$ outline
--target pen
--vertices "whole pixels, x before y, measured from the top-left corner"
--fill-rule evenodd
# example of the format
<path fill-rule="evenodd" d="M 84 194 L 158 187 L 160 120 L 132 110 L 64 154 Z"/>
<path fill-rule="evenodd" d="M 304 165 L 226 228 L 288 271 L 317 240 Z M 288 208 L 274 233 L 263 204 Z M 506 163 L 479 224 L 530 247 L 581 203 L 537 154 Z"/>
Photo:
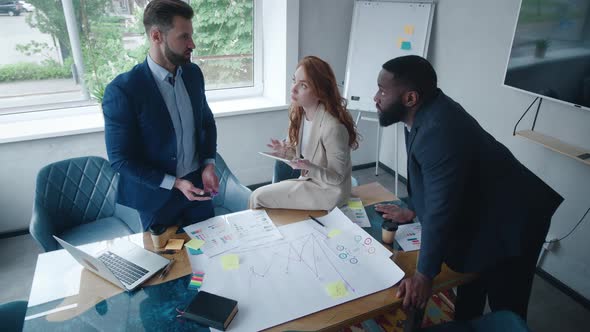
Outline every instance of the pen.
<path fill-rule="evenodd" d="M 317 223 L 323 227 L 327 227 L 317 219 L 310 215 L 309 216 L 310 218 Z"/>
<path fill-rule="evenodd" d="M 166 266 L 163 270 L 159 277 L 161 279 L 165 277 L 171 269 L 172 266 L 175 261 L 175 260 L 173 257 L 171 260 Z"/>

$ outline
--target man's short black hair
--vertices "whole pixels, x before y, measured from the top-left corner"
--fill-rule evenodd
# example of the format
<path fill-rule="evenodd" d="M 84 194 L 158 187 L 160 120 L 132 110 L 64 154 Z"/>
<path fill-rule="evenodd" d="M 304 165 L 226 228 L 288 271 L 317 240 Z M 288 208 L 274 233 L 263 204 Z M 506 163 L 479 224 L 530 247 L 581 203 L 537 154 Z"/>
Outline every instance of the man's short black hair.
<path fill-rule="evenodd" d="M 158 26 L 164 33 L 173 28 L 173 18 L 176 16 L 180 16 L 186 19 L 190 20 L 193 18 L 194 14 L 192 7 L 185 2 L 180 0 L 152 0 L 146 7 L 143 17 L 143 22 L 145 29 L 148 34 L 152 26 Z"/>
<path fill-rule="evenodd" d="M 406 56 L 403 56 L 392 59 L 383 64 L 382 68 L 393 74 L 396 82 L 418 93 L 422 101 L 427 101 L 435 95 L 437 88 L 437 76 L 435 71 L 431 64 L 425 59 L 419 56 L 413 55 Z"/>

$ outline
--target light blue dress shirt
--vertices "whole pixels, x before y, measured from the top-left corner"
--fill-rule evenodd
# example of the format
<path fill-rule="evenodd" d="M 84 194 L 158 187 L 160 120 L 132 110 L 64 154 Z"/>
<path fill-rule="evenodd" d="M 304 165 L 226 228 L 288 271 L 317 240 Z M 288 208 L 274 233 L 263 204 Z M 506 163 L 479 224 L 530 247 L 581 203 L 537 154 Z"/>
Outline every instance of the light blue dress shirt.
<path fill-rule="evenodd" d="M 176 178 L 180 178 L 192 172 L 196 171 L 199 167 L 199 159 L 196 150 L 196 136 L 193 109 L 190 99 L 182 78 L 182 67 L 178 66 L 175 77 L 166 69 L 158 64 L 148 55 L 147 60 L 148 64 L 169 112 L 175 132 L 177 144 L 177 156 L 176 177 L 167 173 L 159 187 L 167 189 L 172 189 Z M 207 164 L 214 163 L 215 159 L 208 159 L 203 163 Z M 173 77 L 174 84 L 170 82 Z"/>

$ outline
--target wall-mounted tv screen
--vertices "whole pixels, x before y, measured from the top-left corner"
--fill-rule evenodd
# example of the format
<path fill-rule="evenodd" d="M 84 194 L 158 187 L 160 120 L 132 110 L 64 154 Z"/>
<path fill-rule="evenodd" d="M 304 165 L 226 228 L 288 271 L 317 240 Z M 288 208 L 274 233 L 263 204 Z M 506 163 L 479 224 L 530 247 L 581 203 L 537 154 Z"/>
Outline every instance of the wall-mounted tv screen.
<path fill-rule="evenodd" d="M 590 110 L 590 0 L 522 0 L 520 7 L 504 80 L 504 85 L 514 88 L 539 96 L 570 104 Z"/>

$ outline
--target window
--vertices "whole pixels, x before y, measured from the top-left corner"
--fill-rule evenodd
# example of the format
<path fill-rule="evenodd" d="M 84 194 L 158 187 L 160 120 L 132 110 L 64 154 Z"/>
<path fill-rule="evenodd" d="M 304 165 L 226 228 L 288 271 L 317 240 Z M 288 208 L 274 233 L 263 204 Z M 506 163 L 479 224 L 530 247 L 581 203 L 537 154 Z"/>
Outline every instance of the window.
<path fill-rule="evenodd" d="M 101 99 L 106 85 L 117 75 L 144 61 L 149 45 L 146 39 L 142 21 L 143 10 L 149 1 L 145 0 L 28 0 L 19 2 L 19 13 L 4 14 L 0 7 L 0 40 L 4 48 L 0 55 L 0 114 L 5 114 L 55 109 L 94 104 Z M 218 99 L 258 95 L 262 94 L 261 4 L 262 0 L 187 0 L 196 12 L 193 22 L 196 49 L 193 53 L 193 61 L 203 69 L 208 97 L 213 100 Z M 75 15 L 76 31 L 68 31 L 68 21 Z"/>

